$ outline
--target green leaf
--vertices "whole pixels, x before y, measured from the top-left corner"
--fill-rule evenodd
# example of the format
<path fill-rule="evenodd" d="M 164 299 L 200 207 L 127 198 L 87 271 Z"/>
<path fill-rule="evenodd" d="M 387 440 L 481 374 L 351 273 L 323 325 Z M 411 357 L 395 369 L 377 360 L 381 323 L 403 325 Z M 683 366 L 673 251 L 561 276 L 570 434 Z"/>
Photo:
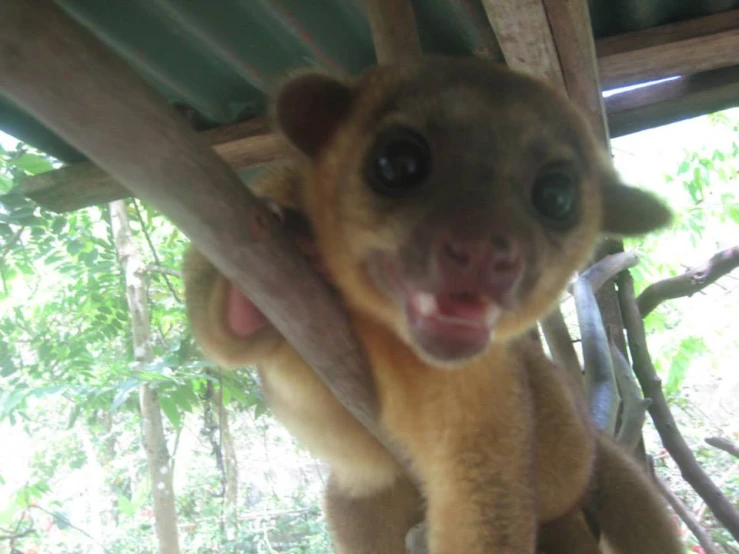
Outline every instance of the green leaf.
<path fill-rule="evenodd" d="M 61 234 L 67 224 L 67 220 L 63 217 L 56 217 L 52 224 L 52 230 L 57 234 Z"/>
<path fill-rule="evenodd" d="M 64 530 L 70 527 L 71 523 L 66 515 L 62 512 L 58 511 L 54 511 L 53 514 L 55 523 L 60 530 Z"/>
<path fill-rule="evenodd" d="M 739 205 L 735 204 L 736 205 L 729 205 L 725 206 L 727 216 L 733 220 L 734 222 L 739 223 Z"/>
<path fill-rule="evenodd" d="M 182 422 L 182 415 L 178 409 L 176 404 L 171 398 L 167 397 L 160 397 L 160 405 L 162 410 L 172 425 L 177 429 L 181 428 Z"/>
<path fill-rule="evenodd" d="M 14 185 L 12 180 L 0 173 L 0 194 L 4 194 L 11 190 Z"/>
<path fill-rule="evenodd" d="M 266 403 L 262 402 L 258 402 L 255 406 L 255 419 L 257 419 L 263 415 L 267 412 L 267 408 Z"/>
<path fill-rule="evenodd" d="M 118 385 L 117 389 L 118 391 L 114 399 L 110 409 L 111 413 L 117 411 L 126 400 L 131 391 L 141 385 L 141 381 L 137 379 L 127 379 Z"/>
<path fill-rule="evenodd" d="M 80 413 L 81 407 L 79 404 L 75 404 L 73 408 L 70 413 L 67 423 L 66 429 L 68 430 L 72 428 L 75 424 L 78 417 Z"/>
<path fill-rule="evenodd" d="M 134 504 L 130 499 L 123 495 L 118 495 L 117 505 L 118 511 L 130 517 L 133 516 L 136 510 L 136 506 Z"/>
<path fill-rule="evenodd" d="M 683 382 L 691 361 L 695 356 L 703 353 L 706 348 L 703 338 L 691 336 L 682 340 L 669 368 L 667 381 L 665 385 L 665 393 L 669 396 L 675 395 L 678 391 Z"/>
<path fill-rule="evenodd" d="M 46 158 L 39 155 L 28 153 L 24 153 L 12 162 L 14 165 L 22 169 L 29 174 L 34 175 L 52 170 L 54 165 Z"/>

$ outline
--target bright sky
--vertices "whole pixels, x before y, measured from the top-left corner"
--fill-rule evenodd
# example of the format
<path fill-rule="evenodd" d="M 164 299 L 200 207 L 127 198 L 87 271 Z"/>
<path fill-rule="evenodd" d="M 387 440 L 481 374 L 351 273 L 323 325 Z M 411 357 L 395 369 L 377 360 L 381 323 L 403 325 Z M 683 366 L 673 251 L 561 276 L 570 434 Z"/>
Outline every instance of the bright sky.
<path fill-rule="evenodd" d="M 7 150 L 11 150 L 15 148 L 18 142 L 16 139 L 0 130 L 0 145 Z"/>

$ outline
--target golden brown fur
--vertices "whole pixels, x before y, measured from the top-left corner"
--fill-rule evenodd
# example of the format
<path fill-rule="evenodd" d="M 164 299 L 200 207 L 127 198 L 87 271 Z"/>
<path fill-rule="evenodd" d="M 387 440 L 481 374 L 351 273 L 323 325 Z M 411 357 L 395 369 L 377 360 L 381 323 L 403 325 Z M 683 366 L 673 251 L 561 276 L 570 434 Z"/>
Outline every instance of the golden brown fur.
<path fill-rule="evenodd" d="M 277 97 L 275 117 L 281 130 L 297 150 L 295 163 L 282 166 L 258 182 L 255 191 L 306 215 L 321 257 L 350 313 L 353 328 L 368 358 L 378 390 L 381 422 L 391 439 L 406 451 L 422 481 L 430 553 L 534 553 L 539 523 L 554 522 L 541 535 L 547 552 L 591 552 L 577 508 L 590 481 L 596 441 L 598 445 L 595 497 L 602 499 L 600 517 L 616 516 L 614 525 L 600 523 L 606 536 L 624 532 L 620 524 L 633 524 L 618 493 L 623 482 L 635 484 L 657 511 L 651 516 L 661 521 L 662 509 L 648 485 L 610 444 L 591 430 L 575 388 L 523 333 L 552 306 L 572 273 L 588 259 L 599 233 L 643 232 L 666 221 L 666 211 L 651 197 L 622 185 L 581 117 L 563 96 L 534 80 L 482 61 L 436 60 L 415 66 L 372 69 L 350 84 L 323 76 L 303 75 L 288 82 Z M 419 499 L 390 455 L 350 416 L 294 350 L 268 326 L 246 337 L 235 336 L 226 321 L 230 284 L 194 249 L 185 259 L 188 311 L 195 335 L 208 354 L 223 365 L 257 365 L 273 412 L 301 442 L 332 465 L 333 474 L 327 495 L 327 513 L 338 553 L 400 553 L 407 528 L 421 519 Z M 431 341 L 426 327 L 413 324 L 384 268 L 390 267 L 402 285 L 447 294 L 438 280 L 447 276 L 437 260 L 461 243 L 465 261 L 467 245 L 488 238 L 508 254 L 515 245 L 517 281 L 503 286 L 506 306 L 493 326 L 494 341 L 482 345 L 463 339 Z M 433 154 L 433 171 L 420 190 L 398 199 L 380 195 L 368 185 L 367 164 L 382 133 L 399 126 L 420 132 Z M 553 164 L 578 181 L 577 218 L 564 229 L 543 225 L 530 210 L 531 188 Z M 603 218 L 604 202 L 624 207 L 639 204 L 640 219 L 630 219 L 630 210 Z M 556 537 L 576 537 L 584 546 L 559 548 Z M 621 554 L 657 552 L 629 544 Z M 670 554 L 680 552 L 670 545 L 658 551 Z"/>

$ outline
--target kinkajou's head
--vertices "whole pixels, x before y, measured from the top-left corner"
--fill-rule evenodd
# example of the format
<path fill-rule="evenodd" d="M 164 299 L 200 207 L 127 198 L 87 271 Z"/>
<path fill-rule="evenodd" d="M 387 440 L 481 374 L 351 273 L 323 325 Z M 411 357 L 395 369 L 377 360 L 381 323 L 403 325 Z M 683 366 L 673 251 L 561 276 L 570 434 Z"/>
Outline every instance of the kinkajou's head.
<path fill-rule="evenodd" d="M 355 81 L 345 82 L 320 74 L 302 74 L 285 83 L 275 102 L 275 116 L 282 133 L 304 156 L 303 207 L 314 229 L 320 250 L 331 273 L 348 303 L 388 324 L 424 358 L 446 366 L 482 353 L 492 340 L 503 340 L 525 330 L 553 304 L 575 270 L 585 264 L 601 232 L 624 235 L 647 232 L 668 222 L 670 212 L 650 194 L 622 185 L 608 156 L 571 102 L 546 84 L 492 63 L 473 59 L 431 59 L 416 66 L 387 66 L 370 69 Z"/>

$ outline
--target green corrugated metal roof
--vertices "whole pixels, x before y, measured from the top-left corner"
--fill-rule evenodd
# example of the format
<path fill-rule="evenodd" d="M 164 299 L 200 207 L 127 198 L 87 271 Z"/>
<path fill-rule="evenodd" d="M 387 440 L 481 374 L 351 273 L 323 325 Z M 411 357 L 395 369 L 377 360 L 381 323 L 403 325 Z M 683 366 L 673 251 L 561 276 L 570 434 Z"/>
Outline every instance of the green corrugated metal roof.
<path fill-rule="evenodd" d="M 60 5 L 117 52 L 170 103 L 188 106 L 198 112 L 206 126 L 225 124 L 264 113 L 267 94 L 277 79 L 290 69 L 307 65 L 316 65 L 336 71 L 353 73 L 374 62 L 372 42 L 362 0 L 60 0 Z M 423 49 L 429 53 L 462 54 L 483 50 L 494 55 L 499 51 L 480 0 L 414 0 Z M 590 0 L 594 33 L 597 38 L 693 18 L 739 7 L 739 0 Z M 0 129 L 67 162 L 81 160 L 82 156 L 46 129 L 14 107 L 0 100 Z"/>

